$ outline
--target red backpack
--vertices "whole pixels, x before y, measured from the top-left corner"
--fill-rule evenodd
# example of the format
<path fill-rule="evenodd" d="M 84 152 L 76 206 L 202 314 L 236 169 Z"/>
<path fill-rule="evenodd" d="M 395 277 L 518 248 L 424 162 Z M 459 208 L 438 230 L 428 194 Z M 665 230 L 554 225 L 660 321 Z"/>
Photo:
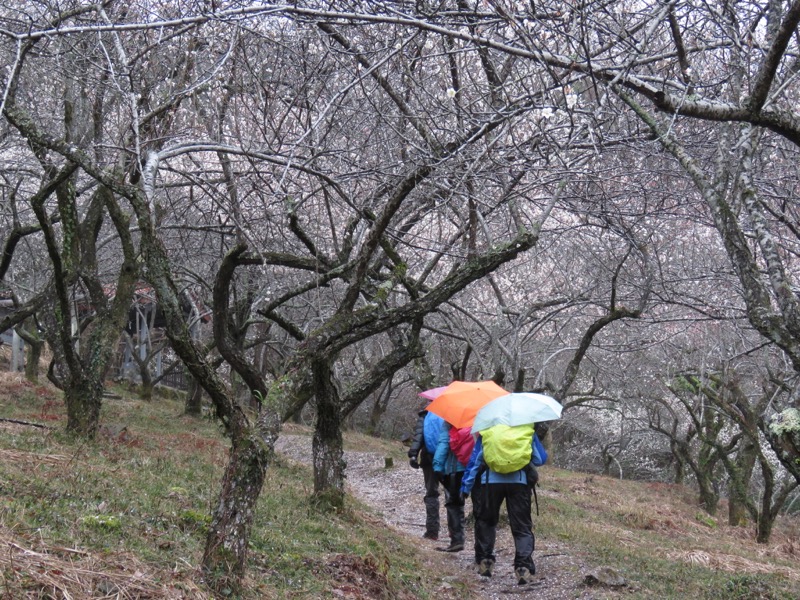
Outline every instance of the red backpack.
<path fill-rule="evenodd" d="M 469 461 L 475 442 L 475 440 L 471 432 L 471 427 L 466 427 L 459 429 L 452 427 L 449 432 L 450 438 L 450 448 L 457 459 L 462 466 L 466 466 Z"/>

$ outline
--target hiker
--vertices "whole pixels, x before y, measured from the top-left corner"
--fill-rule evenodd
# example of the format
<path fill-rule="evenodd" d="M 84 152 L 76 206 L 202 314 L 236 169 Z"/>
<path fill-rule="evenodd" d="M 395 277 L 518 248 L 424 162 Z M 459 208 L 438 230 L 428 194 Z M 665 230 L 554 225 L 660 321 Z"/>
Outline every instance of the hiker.
<path fill-rule="evenodd" d="M 450 544 L 447 548 L 436 548 L 445 552 L 461 552 L 464 548 L 464 540 L 465 518 L 464 509 L 465 501 L 460 492 L 464 472 L 467 459 L 463 464 L 459 459 L 456 453 L 457 448 L 460 452 L 467 450 L 467 456 L 470 455 L 473 442 L 469 427 L 458 429 L 452 428 L 450 424 L 445 422 L 441 430 L 433 461 L 433 468 L 438 480 L 443 484 L 445 491 L 445 504 Z"/>
<path fill-rule="evenodd" d="M 411 445 L 408 451 L 409 463 L 412 468 L 422 468 L 426 492 L 424 498 L 426 513 L 426 523 L 423 538 L 438 541 L 440 525 L 439 512 L 439 482 L 433 471 L 433 458 L 441 429 L 444 422 L 442 418 L 423 409 L 418 414 L 418 419 Z"/>
<path fill-rule="evenodd" d="M 495 562 L 494 547 L 501 504 L 505 501 L 515 547 L 514 570 L 519 586 L 531 583 L 536 570 L 532 556 L 535 545 L 535 537 L 532 530 L 531 504 L 532 492 L 538 480 L 537 464 L 544 464 L 546 457 L 541 454 L 544 450 L 535 437 L 532 426 L 528 426 L 529 436 L 523 444 L 529 444 L 530 451 L 523 457 L 519 457 L 508 472 L 499 472 L 495 469 L 507 470 L 493 462 L 493 456 L 487 458 L 483 444 L 497 444 L 489 433 L 493 433 L 494 427 L 482 432 L 478 436 L 462 481 L 461 497 L 465 498 L 471 494 L 475 524 L 475 562 L 478 566 L 478 573 L 484 577 L 491 577 Z M 517 429 L 504 426 L 504 431 Z"/>

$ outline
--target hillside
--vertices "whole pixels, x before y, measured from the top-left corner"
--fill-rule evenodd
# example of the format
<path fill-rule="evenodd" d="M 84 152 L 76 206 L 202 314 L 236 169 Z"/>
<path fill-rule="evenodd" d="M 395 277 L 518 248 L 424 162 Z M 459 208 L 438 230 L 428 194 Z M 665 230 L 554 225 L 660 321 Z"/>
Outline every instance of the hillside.
<path fill-rule="evenodd" d="M 355 434 L 347 436 L 348 481 L 353 498 L 344 512 L 331 515 L 309 501 L 312 482 L 308 467 L 310 440 L 307 429 L 288 427 L 278 444 L 279 456 L 265 487 L 253 536 L 247 598 L 505 598 L 518 595 L 534 598 L 720 598 L 761 599 L 800 598 L 800 522 L 780 519 L 770 545 L 755 544 L 751 527 L 731 528 L 699 511 L 692 491 L 684 487 L 617 480 L 543 467 L 539 517 L 535 516 L 537 581 L 524 589 L 513 584 L 510 562 L 513 552 L 507 523 L 501 521 L 496 576 L 487 582 L 472 572 L 469 527 L 466 551 L 453 556 L 434 550 L 440 543 L 423 540 L 422 474 L 408 467 L 402 445 Z M 227 445 L 213 421 L 183 418 L 181 402 L 161 398 L 146 404 L 122 394 L 105 402 L 102 436 L 92 445 L 68 439 L 63 433 L 63 409 L 58 392 L 47 385 L 34 386 L 11 374 L 0 374 L 0 530 L 4 551 L 0 555 L 0 598 L 207 598 L 197 571 L 211 506 L 214 502 Z M 584 584 L 585 573 L 602 566 L 612 567 L 628 581 L 623 588 L 591 587 Z M 393 458 L 394 467 L 384 468 L 386 456 Z"/>

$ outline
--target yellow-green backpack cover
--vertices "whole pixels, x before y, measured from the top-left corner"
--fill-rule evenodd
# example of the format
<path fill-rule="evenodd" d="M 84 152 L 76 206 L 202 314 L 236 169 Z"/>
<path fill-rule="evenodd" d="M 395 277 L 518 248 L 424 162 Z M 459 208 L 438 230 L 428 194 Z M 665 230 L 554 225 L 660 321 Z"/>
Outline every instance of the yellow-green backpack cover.
<path fill-rule="evenodd" d="M 519 425 L 511 427 L 503 424 L 499 424 L 480 432 L 482 437 L 484 461 L 491 470 L 503 474 L 510 473 L 524 468 L 531 460 L 534 424 Z"/>

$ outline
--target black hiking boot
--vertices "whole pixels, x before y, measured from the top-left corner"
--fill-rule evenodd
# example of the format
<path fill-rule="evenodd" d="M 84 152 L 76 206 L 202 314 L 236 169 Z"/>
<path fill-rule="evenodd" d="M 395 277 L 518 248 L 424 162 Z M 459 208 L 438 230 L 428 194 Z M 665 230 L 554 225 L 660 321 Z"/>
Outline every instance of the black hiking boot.
<path fill-rule="evenodd" d="M 453 553 L 463 551 L 465 546 L 463 542 L 452 542 L 449 546 L 445 548 L 437 548 L 437 550 L 444 552 Z"/>
<path fill-rule="evenodd" d="M 494 564 L 494 561 L 490 559 L 484 559 L 479 562 L 478 568 L 478 574 L 483 577 L 492 577 L 492 572 Z"/>
<path fill-rule="evenodd" d="M 515 568 L 515 574 L 517 578 L 519 585 L 526 585 L 534 581 L 533 573 L 526 567 Z"/>

